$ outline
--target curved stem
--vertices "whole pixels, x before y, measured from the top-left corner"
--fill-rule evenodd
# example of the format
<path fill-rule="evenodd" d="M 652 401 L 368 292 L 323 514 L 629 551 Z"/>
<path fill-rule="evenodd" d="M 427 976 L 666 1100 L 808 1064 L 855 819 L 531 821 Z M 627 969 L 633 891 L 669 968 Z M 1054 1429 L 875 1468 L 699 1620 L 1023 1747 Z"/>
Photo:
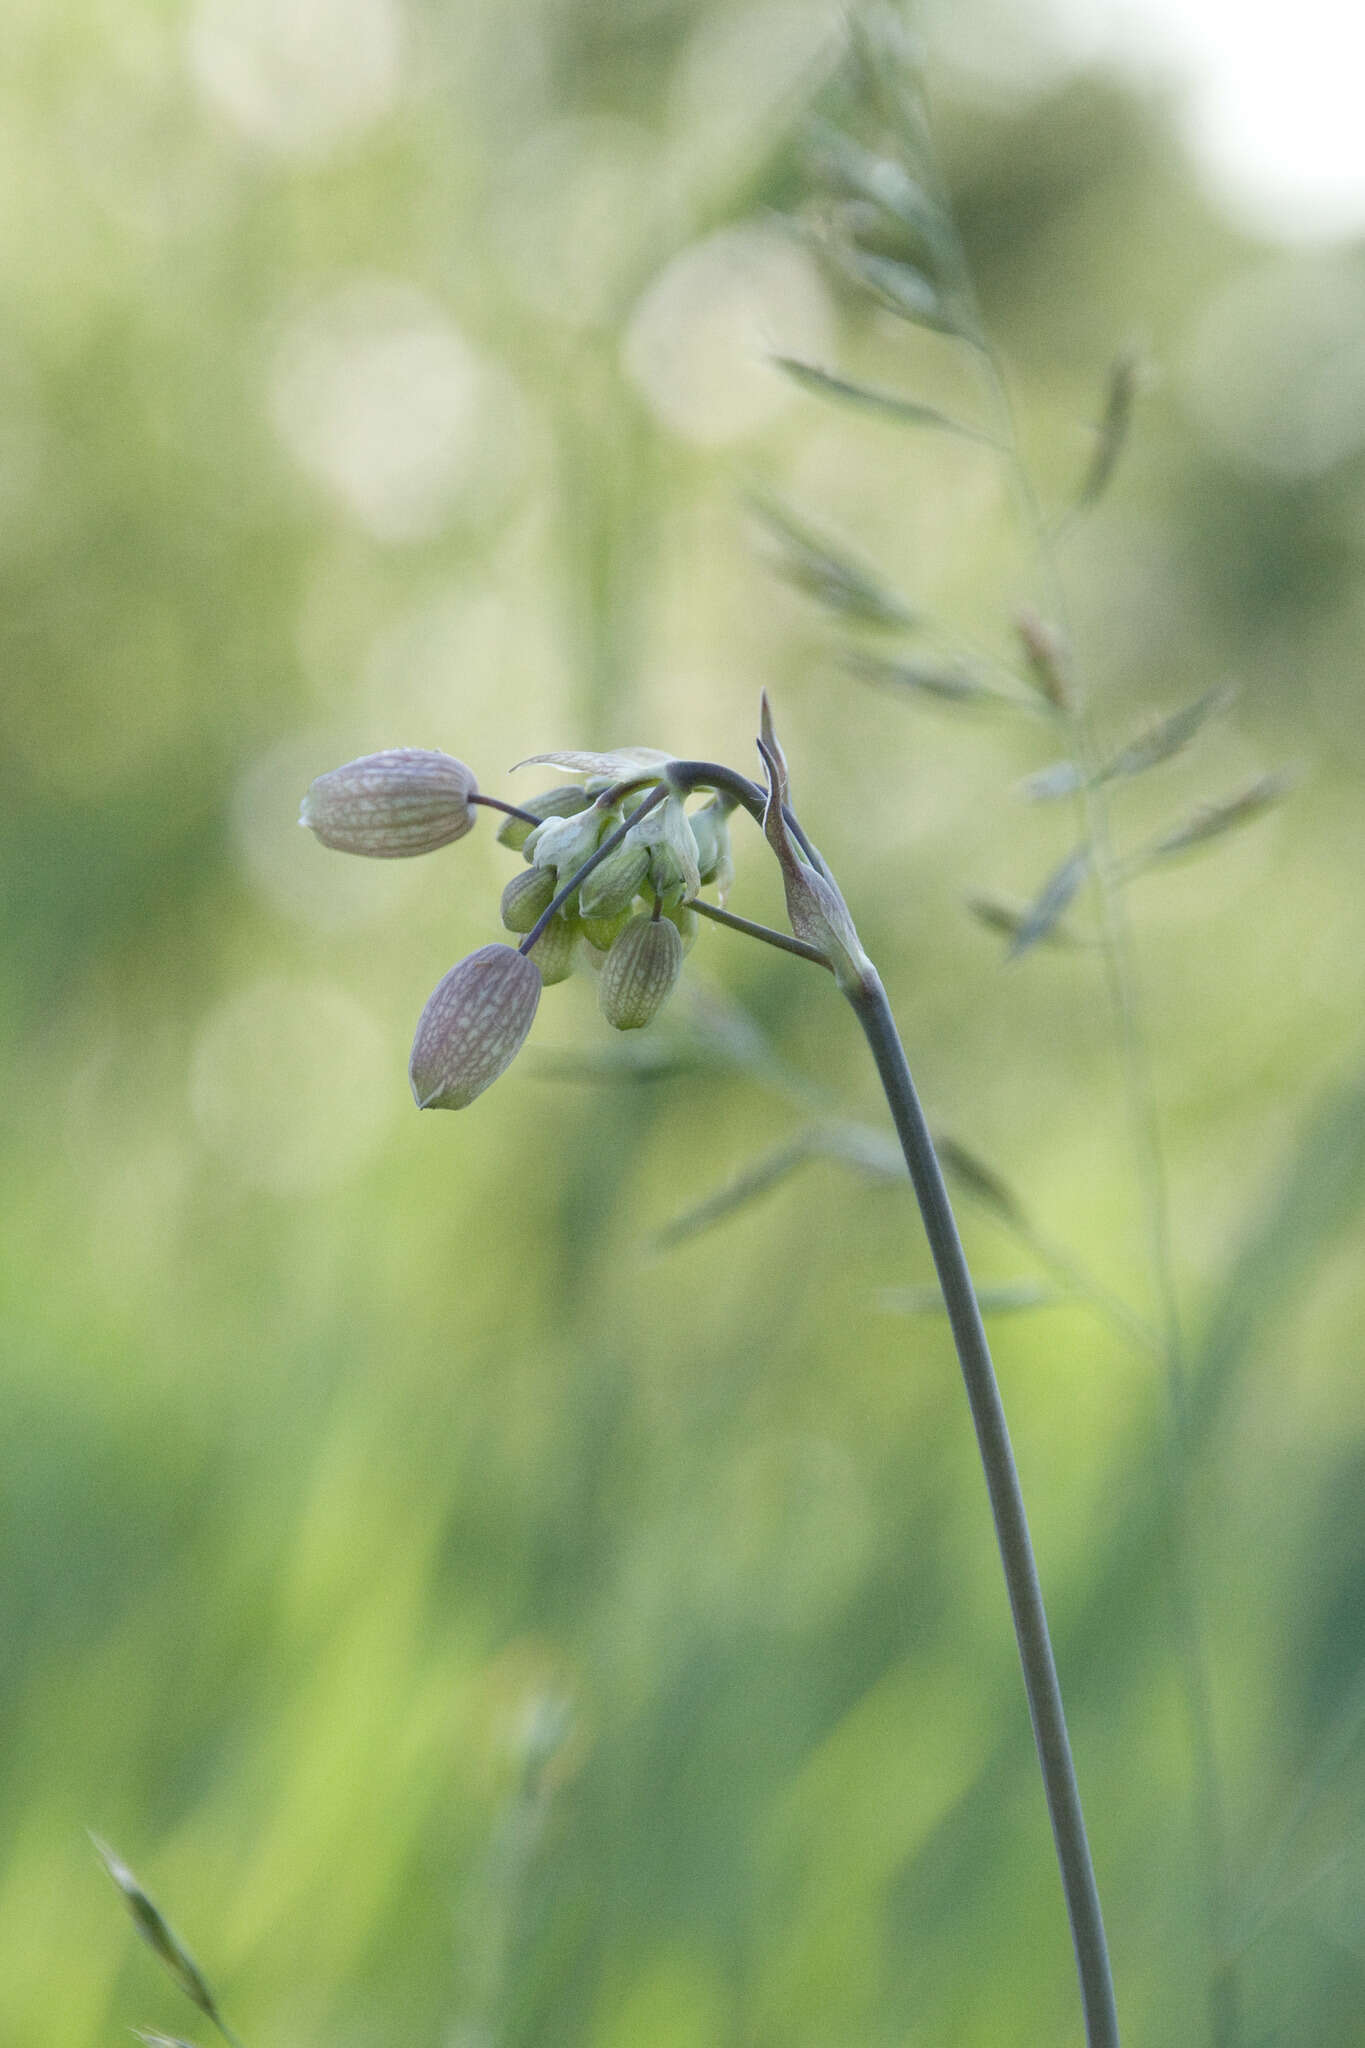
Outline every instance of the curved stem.
<path fill-rule="evenodd" d="M 545 821 L 535 813 L 504 800 L 476 791 L 470 793 L 467 802 L 493 809 L 510 817 L 537 827 Z"/>
<path fill-rule="evenodd" d="M 558 891 L 517 949 L 526 956 L 560 908 L 571 898 L 582 882 L 624 839 L 633 826 L 670 794 L 668 784 L 660 782 L 653 787 L 643 801 L 593 852 Z M 620 791 L 615 789 L 607 793 L 608 797 L 616 797 Z"/>
<path fill-rule="evenodd" d="M 1119 2032 L 1104 1926 L 1033 1549 L 1001 1397 L 975 1293 L 935 1151 L 883 985 L 870 967 L 857 985 L 845 991 L 872 1051 L 919 1203 L 962 1370 L 992 1510 L 1075 1951 L 1088 2048 L 1117 2048 Z"/>

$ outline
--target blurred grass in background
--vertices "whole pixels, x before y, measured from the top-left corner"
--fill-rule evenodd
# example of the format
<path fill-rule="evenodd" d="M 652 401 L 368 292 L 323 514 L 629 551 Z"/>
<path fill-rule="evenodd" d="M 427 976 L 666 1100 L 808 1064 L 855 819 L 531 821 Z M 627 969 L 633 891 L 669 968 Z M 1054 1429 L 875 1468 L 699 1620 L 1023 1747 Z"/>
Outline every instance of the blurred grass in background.
<path fill-rule="evenodd" d="M 116 1843 L 196 1950 L 250 2048 L 965 2044 L 1076 2039 L 1072 1969 L 980 1478 L 946 1330 L 883 1312 L 882 1291 L 929 1277 L 908 1191 L 814 1161 L 715 1232 L 658 1252 L 655 1233 L 805 1124 L 750 1035 L 853 1115 L 879 1118 L 872 1076 L 835 996 L 796 965 L 706 930 L 652 1074 L 611 1079 L 590 986 L 554 990 L 514 1074 L 465 1118 L 415 1117 L 403 1073 L 413 1019 L 446 966 L 497 933 L 496 892 L 510 870 L 490 831 L 411 867 L 338 860 L 294 825 L 312 775 L 385 745 L 445 746 L 503 795 L 505 765 L 544 748 L 633 742 L 749 765 L 759 686 L 773 691 L 803 817 L 830 857 L 892 991 L 929 1109 L 1109 1285 L 1146 1307 L 1144 1232 L 1098 969 L 1084 950 L 1003 964 L 962 903 L 977 888 L 1029 896 L 1067 847 L 1067 821 L 1009 795 L 1050 753 L 1040 728 L 940 714 L 848 678 L 822 615 L 767 573 L 743 500 L 758 485 L 860 549 L 925 610 L 1009 657 L 1011 611 L 1032 592 L 1028 547 L 990 452 L 826 410 L 771 369 L 771 350 L 847 367 L 940 405 L 976 403 L 945 345 L 847 305 L 778 216 L 801 196 L 802 108 L 828 66 L 828 9 L 677 1 L 16 3 L 0 125 L 8 306 L 0 355 L 4 1097 L 0 2037 L 73 2048 L 188 2017 L 131 1937 L 83 1830 Z M 1096 77 L 985 104 L 930 58 L 939 140 L 988 320 L 1013 369 L 1026 450 L 1050 502 L 1084 473 L 1107 359 L 1135 333 L 1161 370 L 1110 498 L 1066 546 L 1078 641 L 1108 737 L 1231 679 L 1236 713 L 1117 804 L 1127 840 L 1286 758 L 1308 770 L 1293 803 L 1207 856 L 1133 888 L 1195 1370 L 1199 1561 L 1240 1907 L 1249 2043 L 1358 2043 L 1365 1990 L 1360 1207 L 1365 1196 L 1360 654 L 1365 506 L 1365 275 L 1356 251 L 1257 248 L 1205 210 L 1160 105 Z M 1075 1305 L 998 1320 L 995 1337 L 1056 1632 L 1130 2040 L 1205 2039 L 1199 1859 L 1156 1508 L 1167 1421 L 1159 1367 Z M 967 1213 L 982 1282 L 1037 1277 L 1004 1233 Z M 740 833 L 736 908 L 776 916 L 771 861 Z"/>

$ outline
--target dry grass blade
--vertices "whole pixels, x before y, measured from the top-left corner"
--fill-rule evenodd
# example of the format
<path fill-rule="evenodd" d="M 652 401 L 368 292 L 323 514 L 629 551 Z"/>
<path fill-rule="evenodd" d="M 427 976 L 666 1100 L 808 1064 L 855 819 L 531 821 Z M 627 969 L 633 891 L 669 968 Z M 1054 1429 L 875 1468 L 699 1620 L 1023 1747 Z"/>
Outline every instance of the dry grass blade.
<path fill-rule="evenodd" d="M 955 419 L 933 407 L 905 398 L 898 394 L 866 386 L 790 357 L 779 356 L 773 359 L 779 368 L 801 386 L 816 395 L 908 425 L 920 426 L 946 432 L 993 447 L 998 445 L 993 438 L 982 430 Z"/>
<path fill-rule="evenodd" d="M 775 546 L 774 567 L 779 575 L 827 608 L 862 624 L 883 629 L 907 629 L 916 623 L 913 613 L 863 565 L 770 500 L 754 499 L 751 507 Z"/>

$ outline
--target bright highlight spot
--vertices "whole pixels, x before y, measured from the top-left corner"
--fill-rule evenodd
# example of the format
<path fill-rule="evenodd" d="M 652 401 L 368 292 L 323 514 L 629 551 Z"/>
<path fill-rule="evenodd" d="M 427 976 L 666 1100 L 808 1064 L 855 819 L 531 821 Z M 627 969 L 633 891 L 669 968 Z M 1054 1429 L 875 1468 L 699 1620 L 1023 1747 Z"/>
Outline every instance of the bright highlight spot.
<path fill-rule="evenodd" d="M 793 389 L 770 359 L 779 353 L 824 362 L 833 352 L 833 322 L 827 296 L 809 257 L 786 234 L 754 225 L 724 230 L 688 248 L 667 265 L 635 309 L 624 343 L 624 368 L 660 422 L 682 439 L 713 448 L 729 444 L 762 429 L 788 405 Z"/>
<path fill-rule="evenodd" d="M 346 140 L 389 111 L 399 94 L 403 35 L 394 0 L 200 0 L 187 36 L 191 70 L 204 95 L 250 140 L 286 155 L 317 156 Z"/>
<path fill-rule="evenodd" d="M 377 539 L 394 542 L 429 538 L 467 505 L 483 516 L 499 505 L 525 464 L 525 419 L 520 397 L 508 374 L 478 354 L 440 310 L 413 288 L 391 280 L 353 280 L 294 320 L 278 348 L 270 379 L 269 402 L 274 426 L 295 459 Z"/>

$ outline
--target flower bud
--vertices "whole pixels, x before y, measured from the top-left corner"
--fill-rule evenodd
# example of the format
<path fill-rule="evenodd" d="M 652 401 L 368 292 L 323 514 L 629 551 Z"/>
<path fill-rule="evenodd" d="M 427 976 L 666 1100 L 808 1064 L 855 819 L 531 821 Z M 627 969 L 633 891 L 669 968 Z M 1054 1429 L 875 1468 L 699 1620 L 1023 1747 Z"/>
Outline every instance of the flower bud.
<path fill-rule="evenodd" d="M 504 928 L 519 935 L 529 933 L 552 900 L 556 890 L 555 872 L 550 868 L 532 867 L 522 870 L 511 878 L 502 894 L 500 912 Z"/>
<path fill-rule="evenodd" d="M 528 956 L 538 969 L 544 986 L 551 986 L 566 980 L 572 971 L 575 948 L 580 932 L 579 920 L 561 910 L 550 922 L 532 948 Z"/>
<path fill-rule="evenodd" d="M 688 820 L 697 848 L 700 879 L 703 884 L 716 882 L 723 900 L 733 875 L 727 807 L 718 797 L 689 815 Z"/>
<path fill-rule="evenodd" d="M 469 955 L 449 971 L 429 998 L 417 1026 L 410 1061 L 410 1080 L 417 1107 L 458 1109 L 468 1105 L 504 1071 L 524 1043 L 536 1013 L 542 985 L 540 972 L 532 961 L 507 945 L 490 944 Z"/>
<path fill-rule="evenodd" d="M 579 891 L 579 910 L 585 918 L 597 919 L 611 918 L 630 907 L 643 884 L 650 865 L 649 850 L 631 834 L 586 877 Z"/>
<path fill-rule="evenodd" d="M 475 823 L 477 812 L 469 800 L 478 786 L 470 768 L 442 752 L 403 748 L 364 757 L 315 779 L 304 798 L 299 819 L 327 846 L 352 854 L 377 858 L 409 857 L 432 851 L 465 835 Z"/>
<path fill-rule="evenodd" d="M 560 886 L 564 886 L 595 850 L 601 838 L 606 819 L 594 804 L 570 816 L 550 818 L 536 828 L 528 841 L 526 849 L 537 867 L 550 867 L 557 872 Z"/>
<path fill-rule="evenodd" d="M 665 910 L 663 914 L 678 930 L 682 942 L 684 955 L 690 952 L 698 934 L 701 920 L 696 910 L 685 904 L 679 904 L 670 909 Z"/>
<path fill-rule="evenodd" d="M 605 954 L 615 942 L 630 920 L 631 910 L 629 905 L 609 917 L 579 917 L 583 937 L 598 954 Z"/>
<path fill-rule="evenodd" d="M 607 955 L 599 981 L 599 1000 L 604 1017 L 615 1029 L 626 1030 L 644 1027 L 655 1017 L 678 980 L 683 962 L 683 942 L 675 925 L 666 918 L 642 914 L 630 921 Z"/>
<path fill-rule="evenodd" d="M 559 785 L 524 801 L 519 808 L 531 813 L 538 821 L 549 817 L 571 815 L 584 807 L 587 798 L 583 787 L 571 785 Z M 522 818 L 507 816 L 496 835 L 498 843 L 517 851 L 521 851 L 535 826 Z"/>
<path fill-rule="evenodd" d="M 673 794 L 638 824 L 631 836 L 650 850 L 650 883 L 667 907 L 695 894 L 701 883 L 696 841 L 680 794 Z"/>

